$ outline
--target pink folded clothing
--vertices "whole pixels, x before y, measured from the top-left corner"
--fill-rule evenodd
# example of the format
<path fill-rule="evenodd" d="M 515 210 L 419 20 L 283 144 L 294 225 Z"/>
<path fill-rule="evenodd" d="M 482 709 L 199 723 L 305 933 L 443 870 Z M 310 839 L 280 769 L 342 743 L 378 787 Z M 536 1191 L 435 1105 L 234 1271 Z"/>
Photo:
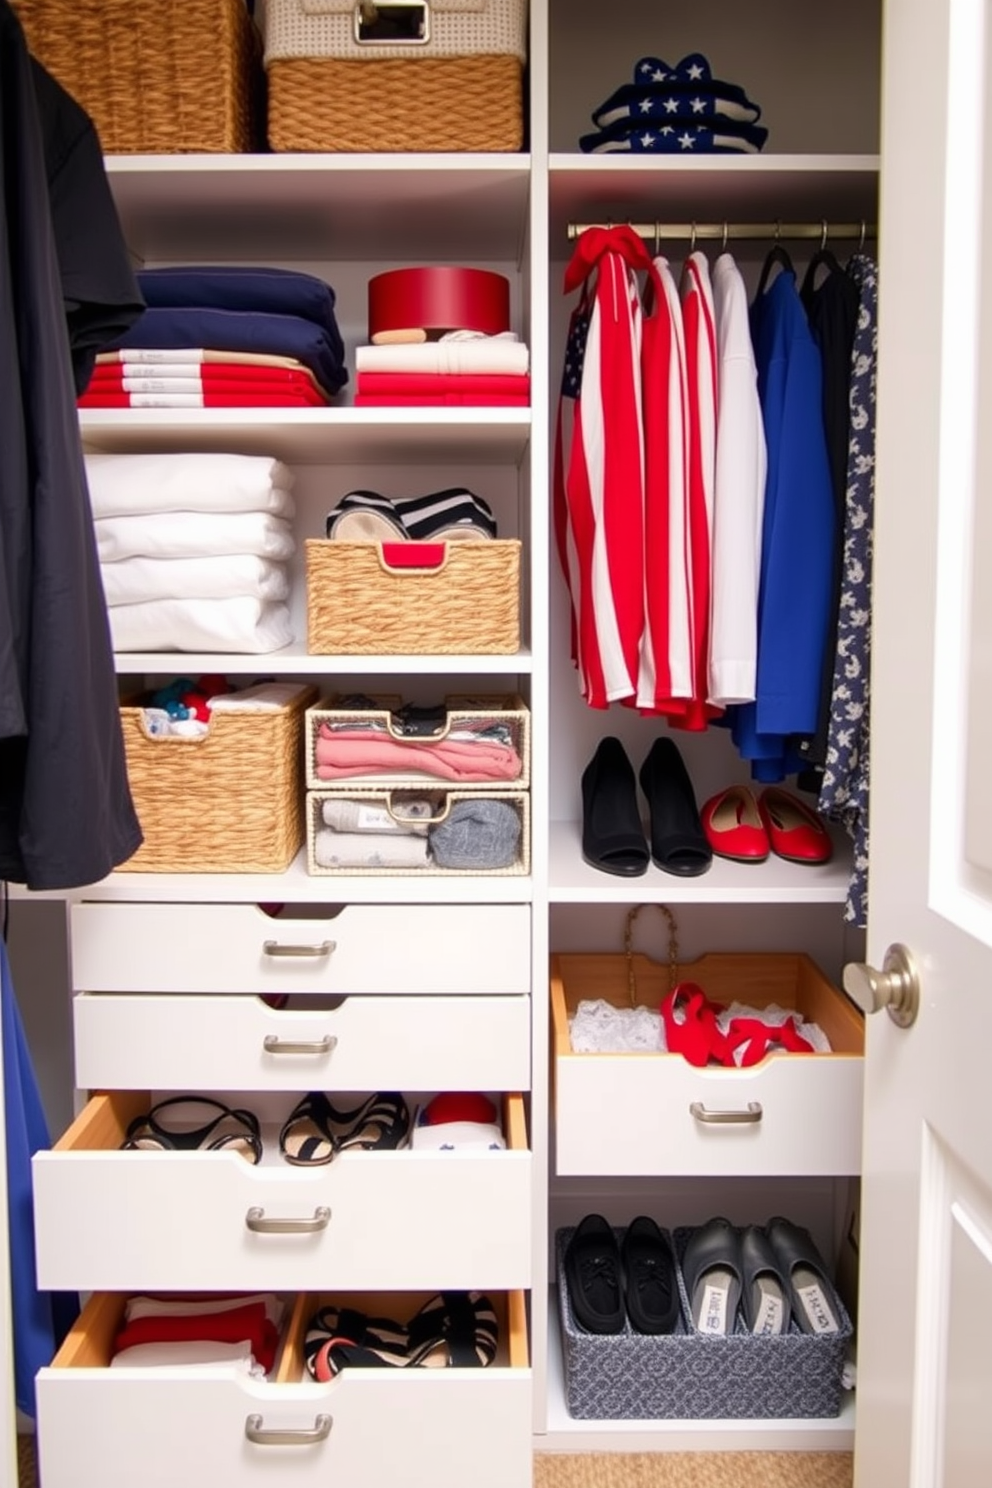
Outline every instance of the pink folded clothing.
<path fill-rule="evenodd" d="M 372 774 L 417 772 L 437 778 L 463 782 L 514 781 L 521 775 L 521 760 L 513 746 L 482 739 L 475 741 L 446 738 L 428 743 L 395 740 L 387 734 L 377 734 L 364 730 L 331 730 L 323 723 L 318 730 L 315 748 L 316 774 L 320 779 L 333 780 Z"/>
<path fill-rule="evenodd" d="M 427 395 L 389 395 L 356 393 L 354 406 L 390 406 L 394 407 L 413 406 L 497 406 L 530 407 L 529 396 L 508 395 L 487 393 L 469 394 L 452 392 L 447 394 Z"/>
<path fill-rule="evenodd" d="M 530 375 L 480 374 L 451 374 L 368 372 L 359 371 L 357 375 L 357 393 L 370 395 L 431 396 L 451 393 L 462 394 L 496 394 L 530 398 Z"/>

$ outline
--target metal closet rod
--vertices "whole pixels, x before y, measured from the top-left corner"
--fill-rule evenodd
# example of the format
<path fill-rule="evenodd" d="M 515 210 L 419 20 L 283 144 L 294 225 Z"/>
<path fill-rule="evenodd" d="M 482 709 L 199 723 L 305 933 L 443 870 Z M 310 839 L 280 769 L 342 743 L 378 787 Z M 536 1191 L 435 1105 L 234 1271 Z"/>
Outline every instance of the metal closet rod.
<path fill-rule="evenodd" d="M 860 241 L 877 238 L 877 225 L 865 221 L 849 222 L 832 222 L 822 220 L 814 222 L 792 222 L 776 221 L 768 223 L 700 222 L 628 222 L 624 224 L 641 237 L 660 240 L 687 239 L 692 240 L 774 240 L 819 239 L 824 243 L 841 239 L 855 239 Z M 569 223 L 567 229 L 568 240 L 573 240 L 592 227 L 608 228 L 622 224 L 612 221 L 592 223 Z"/>

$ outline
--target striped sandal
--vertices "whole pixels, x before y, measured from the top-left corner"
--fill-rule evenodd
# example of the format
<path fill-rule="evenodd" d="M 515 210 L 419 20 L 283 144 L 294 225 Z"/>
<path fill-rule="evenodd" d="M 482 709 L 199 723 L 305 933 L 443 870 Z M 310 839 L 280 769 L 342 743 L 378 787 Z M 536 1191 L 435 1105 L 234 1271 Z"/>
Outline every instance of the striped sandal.
<path fill-rule="evenodd" d="M 285 1160 L 292 1165 L 306 1166 L 330 1163 L 338 1152 L 349 1150 L 394 1150 L 408 1146 L 411 1116 L 403 1098 L 399 1093 L 373 1094 L 352 1111 L 339 1111 L 322 1092 L 309 1092 L 294 1108 L 280 1132 L 280 1150 Z"/>
<path fill-rule="evenodd" d="M 233 1150 L 254 1165 L 262 1158 L 262 1144 L 258 1120 L 250 1110 L 229 1107 L 210 1098 L 178 1096 L 166 1099 L 156 1104 L 146 1113 L 133 1119 L 127 1127 L 120 1150 L 157 1151 L 210 1151 Z M 162 1121 L 167 1112 L 168 1122 Z M 191 1124 L 199 1119 L 200 1125 Z"/>
<path fill-rule="evenodd" d="M 368 1368 L 391 1364 L 409 1367 L 484 1367 L 492 1362 L 496 1354 L 498 1331 L 496 1315 L 489 1298 L 480 1293 L 448 1292 L 434 1295 L 417 1313 L 405 1331 L 405 1347 L 401 1357 L 393 1348 L 381 1349 L 376 1345 L 335 1338 L 328 1341 L 320 1356 L 320 1366 L 331 1378 L 345 1368 Z"/>
<path fill-rule="evenodd" d="M 317 1311 L 309 1321 L 304 1341 L 304 1355 L 307 1372 L 317 1381 L 325 1383 L 336 1376 L 343 1360 L 334 1358 L 331 1353 L 343 1350 L 354 1351 L 362 1356 L 361 1361 L 366 1367 L 401 1366 L 408 1362 L 408 1328 L 388 1318 L 372 1317 L 353 1309 L 328 1306 Z"/>

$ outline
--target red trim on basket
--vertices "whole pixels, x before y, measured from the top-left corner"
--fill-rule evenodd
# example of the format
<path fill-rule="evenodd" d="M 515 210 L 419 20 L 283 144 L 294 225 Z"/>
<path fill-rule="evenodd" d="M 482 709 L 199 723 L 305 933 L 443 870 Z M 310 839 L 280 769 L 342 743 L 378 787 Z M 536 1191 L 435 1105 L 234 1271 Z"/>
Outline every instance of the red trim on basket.
<path fill-rule="evenodd" d="M 404 543 L 382 543 L 382 560 L 389 568 L 404 569 L 437 569 L 442 567 L 445 561 L 446 543 L 406 542 Z"/>

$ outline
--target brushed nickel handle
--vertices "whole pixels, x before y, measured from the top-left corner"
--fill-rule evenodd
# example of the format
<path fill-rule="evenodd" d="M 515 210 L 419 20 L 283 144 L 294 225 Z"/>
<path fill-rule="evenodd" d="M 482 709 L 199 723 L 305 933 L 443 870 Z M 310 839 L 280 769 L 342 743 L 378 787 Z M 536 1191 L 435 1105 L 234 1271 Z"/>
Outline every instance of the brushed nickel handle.
<path fill-rule="evenodd" d="M 848 963 L 843 970 L 843 985 L 846 992 L 866 1014 L 873 1014 L 885 1009 L 894 1022 L 901 1028 L 909 1028 L 917 1017 L 921 993 L 919 977 L 913 958 L 907 947 L 895 942 L 885 952 L 882 971 L 863 963 Z"/>
<path fill-rule="evenodd" d="M 245 1423 L 245 1435 L 251 1443 L 261 1446 L 307 1446 L 317 1444 L 325 1440 L 329 1436 L 332 1426 L 332 1416 L 325 1414 L 318 1414 L 315 1418 L 313 1428 L 264 1428 L 262 1414 L 252 1414 L 247 1417 Z"/>
<path fill-rule="evenodd" d="M 310 1234 L 322 1231 L 328 1227 L 331 1217 L 330 1207 L 320 1206 L 315 1209 L 312 1218 L 266 1218 L 264 1209 L 258 1206 L 253 1206 L 247 1210 L 245 1218 L 246 1227 L 255 1234 Z"/>
<path fill-rule="evenodd" d="M 280 1038 L 278 1035 L 270 1034 L 263 1038 L 263 1047 L 265 1052 L 273 1054 L 305 1054 L 324 1055 L 333 1051 L 337 1044 L 337 1037 L 329 1033 L 315 1040 L 293 1040 Z"/>
<path fill-rule="evenodd" d="M 710 1110 L 701 1102 L 695 1101 L 690 1103 L 689 1110 L 695 1120 L 703 1124 L 758 1124 L 763 1118 L 763 1108 L 759 1102 L 748 1102 L 744 1110 Z"/>
<path fill-rule="evenodd" d="M 271 940 L 266 940 L 263 944 L 263 954 L 273 957 L 321 958 L 331 955 L 336 948 L 336 942 L 332 940 L 325 940 L 321 942 L 312 944 L 286 944 Z"/>

